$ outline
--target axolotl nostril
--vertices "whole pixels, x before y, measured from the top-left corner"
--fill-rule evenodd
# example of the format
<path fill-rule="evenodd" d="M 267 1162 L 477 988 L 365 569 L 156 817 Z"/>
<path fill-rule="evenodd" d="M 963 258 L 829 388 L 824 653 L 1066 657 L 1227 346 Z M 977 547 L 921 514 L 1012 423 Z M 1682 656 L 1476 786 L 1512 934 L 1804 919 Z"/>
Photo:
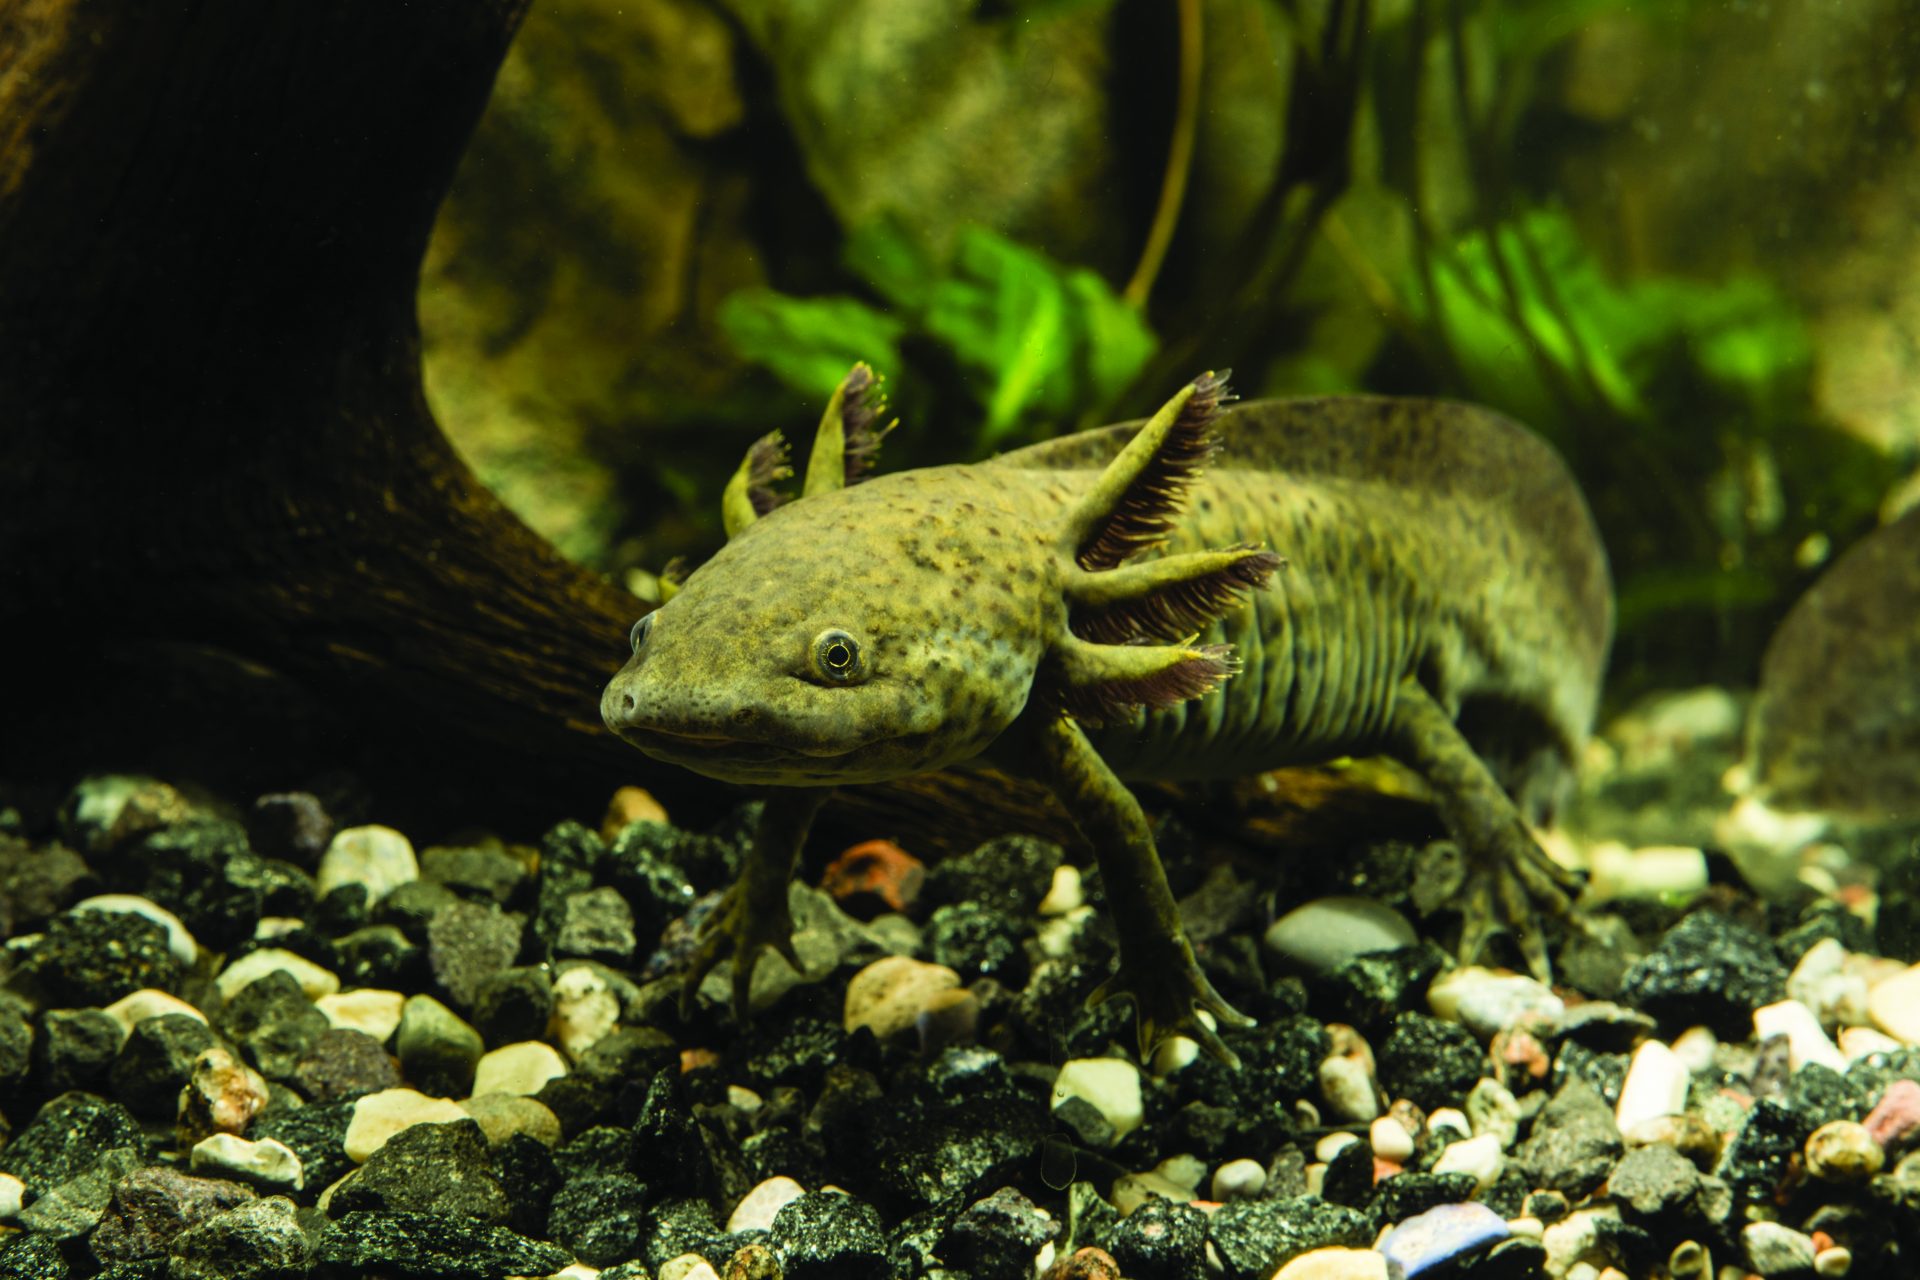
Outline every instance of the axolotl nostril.
<path fill-rule="evenodd" d="M 1536 911 L 1565 909 L 1571 878 L 1542 853 L 1522 814 L 1551 800 L 1588 735 L 1612 626 L 1607 560 L 1584 502 L 1556 454 L 1528 431 L 1486 410 L 1440 401 L 1346 397 L 1231 405 L 1221 378 L 1197 378 L 1148 421 L 1078 433 L 977 464 L 927 468 L 855 483 L 872 456 L 880 407 L 875 378 L 859 365 L 836 391 L 812 451 L 801 499 L 779 506 L 770 484 L 784 469 L 776 436 L 756 444 L 723 501 L 731 541 L 634 629 L 632 658 L 605 689 L 602 712 L 611 729 L 652 756 L 716 778 L 764 788 L 769 799 L 743 871 L 699 946 L 687 989 L 730 953 L 738 1004 L 763 946 L 791 953 L 786 891 L 803 836 L 827 789 L 982 761 L 1045 779 L 1095 849 L 1120 942 L 1118 970 L 1102 991 L 1136 1001 L 1143 1051 L 1175 1031 L 1231 1056 L 1200 1010 L 1226 1027 L 1247 1024 L 1203 977 L 1182 931 L 1147 819 L 1122 778 L 1219 778 L 1347 755 L 1390 754 L 1424 775 L 1468 862 L 1463 949 L 1475 952 L 1497 926 L 1514 928 L 1532 967 L 1546 968 Z"/>

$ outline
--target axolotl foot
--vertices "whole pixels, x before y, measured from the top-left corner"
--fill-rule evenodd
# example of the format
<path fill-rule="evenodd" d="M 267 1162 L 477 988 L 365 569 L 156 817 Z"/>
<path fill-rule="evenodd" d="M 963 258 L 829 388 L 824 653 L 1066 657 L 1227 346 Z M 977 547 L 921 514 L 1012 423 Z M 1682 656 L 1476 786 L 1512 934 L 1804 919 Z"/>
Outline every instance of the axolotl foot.
<path fill-rule="evenodd" d="M 1200 1013 L 1208 1013 L 1219 1027 L 1238 1029 L 1253 1026 L 1255 1021 L 1233 1008 L 1216 990 L 1200 970 L 1185 938 L 1174 938 L 1167 949 L 1150 955 L 1128 955 L 1124 947 L 1116 972 L 1087 998 L 1088 1009 L 1115 998 L 1132 1001 L 1138 1021 L 1140 1062 L 1147 1063 L 1159 1042 L 1177 1034 L 1196 1041 L 1209 1055 L 1230 1066 L 1238 1066 L 1238 1059 Z"/>
<path fill-rule="evenodd" d="M 732 959 L 731 1007 L 736 1019 L 744 1022 L 749 1012 L 752 975 L 763 950 L 774 949 L 798 971 L 803 967 L 792 940 L 792 923 L 785 895 L 751 895 L 743 878 L 727 890 L 715 910 L 702 926 L 681 988 L 679 1006 L 682 1018 L 689 1017 L 703 979 L 723 960 Z"/>

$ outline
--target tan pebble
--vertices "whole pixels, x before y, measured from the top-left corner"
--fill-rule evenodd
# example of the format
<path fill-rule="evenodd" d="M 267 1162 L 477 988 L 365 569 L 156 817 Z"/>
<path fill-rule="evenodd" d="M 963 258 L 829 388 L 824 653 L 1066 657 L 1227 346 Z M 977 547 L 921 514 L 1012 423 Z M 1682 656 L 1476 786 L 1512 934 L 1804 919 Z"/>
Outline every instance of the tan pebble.
<path fill-rule="evenodd" d="M 1314 1153 L 1316 1159 L 1323 1162 L 1330 1162 L 1348 1145 L 1359 1140 L 1358 1136 L 1350 1132 L 1339 1131 L 1323 1135 L 1315 1144 Z"/>
<path fill-rule="evenodd" d="M 315 872 L 316 890 L 322 898 L 337 888 L 350 884 L 361 884 L 366 890 L 368 904 L 375 903 L 398 886 L 420 879 L 417 856 L 409 839 L 399 831 L 381 825 L 365 825 L 341 830 L 334 835 Z"/>
<path fill-rule="evenodd" d="M 661 1264 L 656 1280 L 721 1280 L 708 1261 L 700 1255 L 689 1253 L 671 1259 Z"/>
<path fill-rule="evenodd" d="M 1863 1124 L 1846 1120 L 1837 1120 L 1821 1126 L 1810 1135 L 1804 1147 L 1807 1172 L 1815 1178 L 1834 1183 L 1861 1183 L 1869 1180 L 1883 1168 L 1885 1153 Z"/>
<path fill-rule="evenodd" d="M 751 1229 L 770 1230 L 775 1217 L 784 1206 L 805 1194 L 805 1188 L 791 1177 L 775 1176 L 763 1180 L 746 1193 L 729 1216 L 726 1229 L 730 1233 Z"/>
<path fill-rule="evenodd" d="M 1880 981 L 1870 989 L 1868 997 L 1869 1012 L 1875 1025 L 1889 1035 L 1909 1045 L 1920 1045 L 1920 964 L 1916 964 Z"/>
<path fill-rule="evenodd" d="M 177 1132 L 182 1145 L 190 1146 L 216 1133 L 242 1134 L 253 1119 L 265 1109 L 269 1101 L 268 1086 L 263 1076 L 217 1045 L 200 1052 L 193 1065 L 189 1082 L 181 1094 Z"/>
<path fill-rule="evenodd" d="M 400 1024 L 406 997 L 398 991 L 364 988 L 322 996 L 314 1002 L 333 1028 L 360 1031 L 383 1043 L 392 1036 Z"/>
<path fill-rule="evenodd" d="M 1373 1121 L 1370 1127 L 1369 1137 L 1374 1154 L 1381 1159 L 1403 1166 L 1415 1150 L 1415 1139 L 1402 1122 L 1390 1116 L 1383 1116 Z"/>
<path fill-rule="evenodd" d="M 557 1050 L 541 1041 L 523 1041 L 496 1049 L 483 1055 L 475 1067 L 472 1095 L 476 1097 L 497 1093 L 524 1096 L 536 1095 L 549 1081 L 568 1075 L 566 1062 Z"/>
<path fill-rule="evenodd" d="M 914 1029 L 918 1018 L 934 994 L 960 986 L 960 975 L 950 968 L 901 956 L 889 956 L 873 962 L 857 972 L 849 982 L 843 1012 L 843 1027 L 850 1033 L 867 1026 L 883 1043 Z"/>
<path fill-rule="evenodd" d="M 1043 1280 L 1122 1280 L 1118 1263 L 1105 1251 L 1095 1246 L 1083 1246 L 1067 1258 L 1056 1261 L 1046 1270 Z"/>
<path fill-rule="evenodd" d="M 1823 1277 L 1839 1277 L 1847 1275 L 1850 1270 L 1853 1258 L 1850 1250 L 1844 1246 L 1834 1246 L 1821 1251 L 1816 1255 L 1813 1268 L 1816 1274 Z"/>
<path fill-rule="evenodd" d="M 495 1093 L 463 1100 L 458 1103 L 461 1110 L 478 1122 L 489 1144 L 496 1147 L 515 1134 L 524 1134 L 549 1147 L 558 1146 L 562 1136 L 561 1123 L 549 1107 L 534 1098 L 502 1093 Z"/>
<path fill-rule="evenodd" d="M 1079 868 L 1069 863 L 1063 863 L 1055 868 L 1049 888 L 1037 908 L 1038 914 L 1049 917 L 1066 915 L 1084 904 L 1084 893 L 1082 875 Z"/>
<path fill-rule="evenodd" d="M 1691 1113 L 1655 1117 L 1641 1122 L 1622 1134 L 1624 1143 L 1629 1148 L 1652 1145 L 1672 1145 L 1703 1171 L 1709 1171 L 1717 1162 L 1722 1148 L 1722 1135 L 1700 1116 Z"/>
<path fill-rule="evenodd" d="M 230 964 L 215 978 L 214 983 L 224 1001 L 232 1001 L 251 983 L 275 971 L 287 972 L 295 979 L 308 999 L 315 1000 L 338 991 L 340 982 L 335 974 L 307 959 L 285 949 L 267 948 L 249 953 Z"/>
<path fill-rule="evenodd" d="M 1274 1274 L 1273 1280 L 1387 1280 L 1388 1272 L 1386 1257 L 1373 1249 L 1339 1248 L 1321 1248 L 1296 1256 Z"/>
<path fill-rule="evenodd" d="M 124 1034 L 130 1034 L 134 1026 L 147 1019 L 168 1014 L 182 1014 L 206 1023 L 208 1019 L 201 1011 L 189 1003 L 161 990 L 149 988 L 133 992 L 105 1007 L 104 1011 L 120 1023 Z"/>
<path fill-rule="evenodd" d="M 1513 1235 L 1537 1241 L 1543 1237 L 1545 1225 L 1540 1219 L 1528 1215 L 1508 1220 L 1508 1226 Z"/>
<path fill-rule="evenodd" d="M 196 941 L 178 916 L 145 897 L 129 894 L 105 894 L 87 898 L 75 904 L 71 911 L 90 910 L 138 915 L 162 926 L 167 933 L 170 953 L 183 965 L 193 965 L 199 952 Z"/>
<path fill-rule="evenodd" d="M 1330 1115 L 1340 1121 L 1356 1123 L 1369 1123 L 1381 1113 L 1374 1079 L 1363 1063 L 1352 1056 L 1329 1056 L 1320 1065 L 1318 1073 L 1320 1093 Z"/>
<path fill-rule="evenodd" d="M 613 793 L 602 821 L 600 835 L 610 845 L 630 823 L 643 820 L 664 823 L 669 821 L 667 811 L 651 793 L 637 786 L 622 786 Z"/>
<path fill-rule="evenodd" d="M 343 1143 L 346 1155 L 357 1163 L 363 1163 L 395 1134 L 418 1123 L 443 1123 L 468 1119 L 468 1114 L 452 1101 L 430 1097 L 408 1088 L 394 1088 L 365 1095 L 355 1101 Z"/>

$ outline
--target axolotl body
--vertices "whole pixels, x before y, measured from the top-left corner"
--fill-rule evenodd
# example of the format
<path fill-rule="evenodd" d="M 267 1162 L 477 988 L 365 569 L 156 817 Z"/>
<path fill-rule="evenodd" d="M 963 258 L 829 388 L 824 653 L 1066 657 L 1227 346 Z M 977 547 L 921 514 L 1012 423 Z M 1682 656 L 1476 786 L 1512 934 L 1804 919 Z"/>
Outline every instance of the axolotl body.
<path fill-rule="evenodd" d="M 821 427 L 801 500 L 775 508 L 765 495 L 772 454 L 744 466 L 727 498 L 731 541 L 634 629 L 632 658 L 606 688 L 601 711 L 610 728 L 652 756 L 724 780 L 761 787 L 769 797 L 752 853 L 699 949 L 691 982 L 731 953 L 737 1002 L 762 946 L 790 952 L 786 889 L 805 830 L 827 789 L 983 761 L 1046 780 L 1095 850 L 1119 939 L 1119 969 L 1102 992 L 1136 1000 L 1143 1050 L 1175 1031 L 1231 1056 L 1198 1010 L 1227 1026 L 1246 1025 L 1197 968 L 1156 854 L 1151 827 L 1123 778 L 1213 779 L 1348 755 L 1390 754 L 1424 775 L 1468 866 L 1466 950 L 1508 925 L 1537 969 L 1545 966 L 1536 912 L 1566 907 L 1570 878 L 1543 853 L 1526 825 L 1558 792 L 1591 726 L 1613 615 L 1606 559 L 1586 506 L 1557 455 L 1534 434 L 1486 410 L 1444 402 L 1356 396 L 1227 405 L 1222 381 L 1200 377 L 1150 420 L 1074 434 L 975 464 L 925 468 L 850 484 L 872 445 L 876 388 L 862 366 L 844 381 Z"/>

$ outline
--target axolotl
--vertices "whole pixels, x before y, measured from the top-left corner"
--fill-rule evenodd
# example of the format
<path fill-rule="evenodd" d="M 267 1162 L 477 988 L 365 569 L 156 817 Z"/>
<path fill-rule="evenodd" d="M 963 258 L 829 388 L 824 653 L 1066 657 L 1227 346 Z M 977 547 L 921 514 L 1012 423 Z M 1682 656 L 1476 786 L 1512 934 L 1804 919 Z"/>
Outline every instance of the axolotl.
<path fill-rule="evenodd" d="M 1090 1002 L 1121 994 L 1136 1002 L 1142 1053 L 1176 1032 L 1231 1060 L 1214 1028 L 1250 1025 L 1204 977 L 1181 927 L 1146 814 L 1122 779 L 1214 779 L 1346 756 L 1387 754 L 1420 773 L 1464 858 L 1465 951 L 1509 927 L 1536 971 L 1547 963 L 1538 916 L 1566 910 L 1574 878 L 1545 854 L 1528 826 L 1562 787 L 1590 729 L 1613 622 L 1607 561 L 1588 508 L 1560 459 L 1538 436 L 1490 411 L 1451 402 L 1362 396 L 1232 403 L 1222 377 L 1196 378 L 1149 420 L 1071 434 L 975 464 L 928 467 L 859 481 L 879 436 L 877 379 L 858 365 L 837 390 L 814 443 L 801 498 L 777 506 L 770 482 L 786 473 L 776 437 L 761 441 L 730 485 L 723 505 L 731 540 L 631 631 L 632 656 L 603 691 L 602 718 L 621 737 L 657 759 L 764 792 L 768 800 L 741 872 L 697 944 L 688 989 L 730 954 L 737 1006 L 762 948 L 792 954 L 786 890 L 810 821 L 829 790 L 980 761 L 1046 781 L 1094 850 L 1118 938 L 1117 970 Z"/>

